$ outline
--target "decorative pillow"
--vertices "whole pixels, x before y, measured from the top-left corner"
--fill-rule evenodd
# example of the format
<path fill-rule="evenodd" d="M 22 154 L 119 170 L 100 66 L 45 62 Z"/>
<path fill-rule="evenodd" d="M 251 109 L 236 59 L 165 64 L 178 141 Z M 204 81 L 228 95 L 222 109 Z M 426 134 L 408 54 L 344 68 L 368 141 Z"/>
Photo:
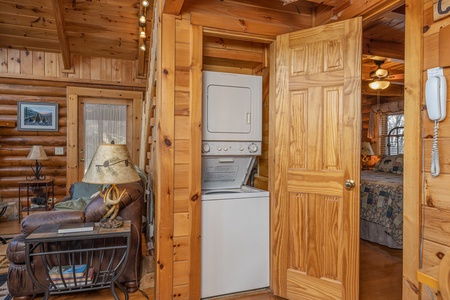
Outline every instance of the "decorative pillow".
<path fill-rule="evenodd" d="M 85 197 L 79 197 L 81 198 L 76 198 L 74 199 L 61 202 L 55 204 L 54 207 L 55 210 L 84 210 L 87 205 L 91 200 L 91 198 Z"/>
<path fill-rule="evenodd" d="M 97 192 L 95 193 L 89 197 L 85 197 L 75 198 L 74 199 L 60 202 L 54 205 L 54 209 L 57 210 L 84 210 L 87 205 L 100 194 Z"/>
<path fill-rule="evenodd" d="M 388 172 L 396 174 L 402 174 L 403 172 L 403 155 L 386 155 L 379 160 L 374 167 L 373 170 L 383 172 Z"/>
<path fill-rule="evenodd" d="M 99 191 L 99 187 L 102 185 L 96 184 L 91 184 L 83 182 L 76 182 L 73 184 L 73 188 L 72 199 L 76 199 L 84 197 L 88 198 L 95 193 Z"/>

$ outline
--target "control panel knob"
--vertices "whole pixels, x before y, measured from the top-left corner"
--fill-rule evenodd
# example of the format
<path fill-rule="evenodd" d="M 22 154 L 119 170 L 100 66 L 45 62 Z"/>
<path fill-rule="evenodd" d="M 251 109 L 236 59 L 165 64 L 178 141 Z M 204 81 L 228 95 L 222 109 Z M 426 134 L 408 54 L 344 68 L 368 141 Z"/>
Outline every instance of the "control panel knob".
<path fill-rule="evenodd" d="M 244 149 L 244 147 L 240 146 L 239 149 L 241 151 L 245 150 Z"/>
<path fill-rule="evenodd" d="M 228 147 L 226 146 L 224 146 L 223 150 L 226 151 L 228 151 Z"/>
<path fill-rule="evenodd" d="M 210 147 L 209 145 L 205 143 L 205 144 L 202 145 L 202 152 L 205 153 L 209 153 L 210 151 Z"/>
<path fill-rule="evenodd" d="M 248 149 L 250 153 L 254 153 L 258 151 L 258 146 L 255 144 L 253 143 L 249 145 L 248 148 Z"/>

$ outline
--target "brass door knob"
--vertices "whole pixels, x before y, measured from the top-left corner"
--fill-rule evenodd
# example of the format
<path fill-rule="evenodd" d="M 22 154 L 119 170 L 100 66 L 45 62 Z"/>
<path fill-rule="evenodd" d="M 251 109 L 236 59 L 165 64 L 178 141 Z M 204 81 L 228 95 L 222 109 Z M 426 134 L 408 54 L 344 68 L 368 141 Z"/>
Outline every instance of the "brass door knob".
<path fill-rule="evenodd" d="M 348 190 L 350 190 L 354 188 L 355 186 L 355 182 L 352 180 L 346 180 L 345 184 L 345 188 Z"/>

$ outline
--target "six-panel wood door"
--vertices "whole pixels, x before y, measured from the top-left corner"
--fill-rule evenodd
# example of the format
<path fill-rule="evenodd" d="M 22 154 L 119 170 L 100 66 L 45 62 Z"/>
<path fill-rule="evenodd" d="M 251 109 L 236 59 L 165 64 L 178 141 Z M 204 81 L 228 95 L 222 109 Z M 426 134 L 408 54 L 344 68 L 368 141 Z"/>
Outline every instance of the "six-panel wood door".
<path fill-rule="evenodd" d="M 271 202 L 271 286 L 276 295 L 290 299 L 358 299 L 359 271 L 359 168 L 361 120 L 361 48 L 362 20 L 358 18 L 279 36 L 271 49 L 272 72 L 270 133 L 271 147 L 269 156 L 272 163 L 270 178 Z M 346 180 L 349 186 L 354 181 L 354 187 L 346 189 Z"/>

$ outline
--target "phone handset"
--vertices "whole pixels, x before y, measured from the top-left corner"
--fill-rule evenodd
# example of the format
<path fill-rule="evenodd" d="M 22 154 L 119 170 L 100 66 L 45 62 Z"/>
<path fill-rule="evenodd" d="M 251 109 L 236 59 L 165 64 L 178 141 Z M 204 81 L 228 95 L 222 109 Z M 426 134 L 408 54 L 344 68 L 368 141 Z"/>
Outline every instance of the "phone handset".
<path fill-rule="evenodd" d="M 446 79 L 443 75 L 437 75 L 435 76 L 430 76 L 426 83 L 426 103 L 428 115 L 431 120 L 435 122 L 434 129 L 433 141 L 431 159 L 431 175 L 435 177 L 439 175 L 440 171 L 439 163 L 438 144 L 438 136 L 439 122 L 445 119 L 446 115 L 447 88 Z"/>

